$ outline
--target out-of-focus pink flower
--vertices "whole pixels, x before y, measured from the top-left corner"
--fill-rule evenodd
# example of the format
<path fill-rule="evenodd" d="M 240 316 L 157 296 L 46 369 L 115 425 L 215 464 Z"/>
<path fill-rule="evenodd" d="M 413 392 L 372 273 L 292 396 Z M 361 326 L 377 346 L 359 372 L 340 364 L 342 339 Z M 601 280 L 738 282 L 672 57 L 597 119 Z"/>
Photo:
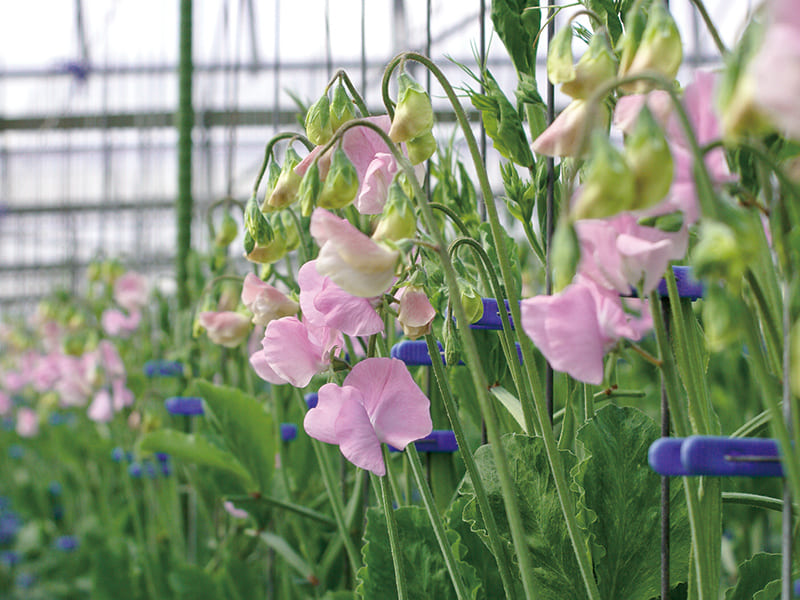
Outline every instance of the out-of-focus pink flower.
<path fill-rule="evenodd" d="M 320 252 L 316 262 L 317 269 L 320 274 L 328 277 L 342 289 L 355 296 L 369 298 L 381 295 L 388 289 L 394 278 L 395 269 L 400 253 L 377 243 L 359 231 L 345 219 L 341 219 L 324 209 L 318 208 L 312 213 L 310 229 L 312 235 L 320 247 Z"/>
<path fill-rule="evenodd" d="M 638 116 L 645 102 L 656 120 L 662 127 L 666 127 L 673 108 L 671 98 L 668 92 L 661 90 L 656 90 L 646 94 L 634 94 L 621 97 L 617 102 L 613 117 L 613 124 L 624 133 L 630 134 Z"/>
<path fill-rule="evenodd" d="M 327 369 L 330 363 L 330 354 L 334 347 L 342 348 L 343 342 L 340 332 L 326 327 L 319 327 L 301 321 L 296 317 L 285 317 L 271 322 L 267 327 L 262 344 L 262 350 L 250 356 L 250 362 L 257 374 L 263 379 L 274 384 L 283 384 L 288 383 L 299 388 L 306 387 L 314 375 Z"/>
<path fill-rule="evenodd" d="M 16 431 L 19 436 L 27 438 L 36 436 L 39 431 L 39 423 L 37 413 L 33 410 L 26 407 L 21 407 L 16 414 Z"/>
<path fill-rule="evenodd" d="M 0 391 L 0 416 L 4 416 L 8 414 L 13 406 L 13 402 L 8 394 L 1 390 Z"/>
<path fill-rule="evenodd" d="M 226 501 L 222 504 L 224 509 L 228 514 L 237 519 L 246 519 L 249 517 L 249 513 L 246 510 L 237 508 L 235 506 L 231 501 Z"/>
<path fill-rule="evenodd" d="M 389 358 L 370 358 L 356 364 L 345 379 L 341 387 L 331 383 L 320 388 L 317 406 L 308 412 L 304 420 L 305 431 L 311 436 L 326 443 L 338 444 L 343 455 L 355 465 L 383 477 L 386 472 L 380 443 L 386 443 L 401 450 L 408 444 L 429 434 L 432 430 L 429 401 L 416 384 L 402 361 Z"/>
<path fill-rule="evenodd" d="M 575 379 L 597 385 L 603 382 L 603 357 L 622 337 L 637 341 L 652 325 L 650 315 L 646 310 L 638 317 L 625 310 L 617 293 L 600 287 L 589 280 L 580 277 L 558 294 L 550 296 L 539 296 L 521 301 L 522 327 L 555 370 L 566 372 Z M 627 300 L 628 308 L 641 310 L 643 302 L 636 300 Z"/>
<path fill-rule="evenodd" d="M 361 214 L 381 214 L 387 199 L 389 186 L 398 169 L 396 162 L 391 154 L 380 152 L 375 155 L 367 168 L 362 182 L 361 189 L 355 201 L 355 206 Z"/>
<path fill-rule="evenodd" d="M 40 357 L 30 371 L 30 381 L 36 391 L 41 393 L 52 389 L 60 375 L 59 369 L 60 353 L 51 353 Z"/>
<path fill-rule="evenodd" d="M 126 387 L 126 383 L 124 379 L 114 379 L 112 382 L 112 393 L 113 407 L 116 412 L 132 405 L 134 401 L 134 394 Z"/>
<path fill-rule="evenodd" d="M 531 146 L 534 152 L 543 155 L 558 157 L 576 156 L 579 152 L 583 143 L 583 136 L 589 134 L 586 129 L 588 112 L 586 100 L 573 100 L 539 136 L 533 142 Z M 598 126 L 601 120 L 597 118 Z"/>
<path fill-rule="evenodd" d="M 304 264 L 299 270 L 297 280 L 300 287 L 300 305 L 302 309 L 304 321 L 313 323 L 319 326 L 329 327 L 351 336 L 365 336 L 378 333 L 383 330 L 383 322 L 373 305 L 374 300 L 351 295 L 342 289 L 329 278 L 319 274 L 315 259 Z"/>
<path fill-rule="evenodd" d="M 250 318 L 240 313 L 228 311 L 219 312 L 209 311 L 205 311 L 198 314 L 198 321 L 205 330 L 209 338 L 213 342 L 219 345 L 230 348 L 236 347 L 246 340 L 251 330 Z"/>
<path fill-rule="evenodd" d="M 12 393 L 18 392 L 28 384 L 28 380 L 25 374 L 17 371 L 8 371 L 3 374 L 3 385 L 6 390 Z"/>
<path fill-rule="evenodd" d="M 99 354 L 101 362 L 108 376 L 113 379 L 125 377 L 125 366 L 114 344 L 107 340 L 102 340 L 98 345 L 97 350 Z"/>
<path fill-rule="evenodd" d="M 579 220 L 574 225 L 581 247 L 581 259 L 578 266 L 578 273 L 592 280 L 600 286 L 615 290 L 621 294 L 629 294 L 632 288 L 638 288 L 641 295 L 647 295 L 659 282 L 670 260 L 678 260 L 686 254 L 688 239 L 688 233 L 686 227 L 674 233 L 665 232 L 655 228 L 638 225 L 634 216 L 629 213 L 621 213 L 612 218 Z"/>
<path fill-rule="evenodd" d="M 102 388 L 95 394 L 94 398 L 87 411 L 87 416 L 92 420 L 99 423 L 105 423 L 113 420 L 114 410 L 111 396 L 106 388 Z"/>
<path fill-rule="evenodd" d="M 772 0 L 765 3 L 768 11 L 768 23 L 764 33 L 762 45 L 748 66 L 748 72 L 754 79 L 754 100 L 770 117 L 776 125 L 794 139 L 800 139 L 800 107 L 797 100 L 800 95 L 800 13 L 796 0 Z"/>
<path fill-rule="evenodd" d="M 78 406 L 84 406 L 92 395 L 93 388 L 97 378 L 97 356 L 93 353 L 87 353 L 79 357 L 62 355 L 57 357 L 59 377 L 54 386 L 55 391 L 59 394 L 61 407 Z"/>
<path fill-rule="evenodd" d="M 130 316 L 117 309 L 106 309 L 101 316 L 101 324 L 104 331 L 107 335 L 115 337 L 127 337 L 138 328 L 141 320 L 141 313 L 137 311 L 131 312 Z"/>
<path fill-rule="evenodd" d="M 276 288 L 263 281 L 253 273 L 248 273 L 244 281 L 241 294 L 242 303 L 253 313 L 252 323 L 265 327 L 272 320 L 296 314 L 299 308 L 298 304 Z"/>
<path fill-rule="evenodd" d="M 415 286 L 407 286 L 400 289 L 397 295 L 399 299 L 398 319 L 406 336 L 413 340 L 430 332 L 431 325 L 436 313 L 424 291 L 420 288 Z"/>
<path fill-rule="evenodd" d="M 149 286 L 145 277 L 138 273 L 129 271 L 118 278 L 115 283 L 113 292 L 114 300 L 122 307 L 131 313 L 139 311 L 148 303 Z"/>

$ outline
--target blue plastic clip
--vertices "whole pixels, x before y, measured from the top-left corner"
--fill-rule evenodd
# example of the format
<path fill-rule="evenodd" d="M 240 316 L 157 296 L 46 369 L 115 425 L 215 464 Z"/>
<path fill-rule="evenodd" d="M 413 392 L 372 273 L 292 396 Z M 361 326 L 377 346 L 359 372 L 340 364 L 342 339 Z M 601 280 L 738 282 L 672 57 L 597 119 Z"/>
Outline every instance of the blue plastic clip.
<path fill-rule="evenodd" d="M 310 392 L 305 395 L 304 398 L 309 410 L 316 407 L 318 402 L 318 392 Z"/>
<path fill-rule="evenodd" d="M 427 346 L 427 342 L 423 340 L 404 340 L 394 345 L 391 350 L 391 357 L 401 360 L 407 365 L 412 366 L 432 366 L 432 361 Z M 442 363 L 446 364 L 444 355 L 444 351 L 441 343 L 437 342 L 437 345 L 440 351 Z M 522 364 L 522 352 L 519 344 L 515 344 L 519 360 Z M 459 361 L 458 365 L 464 365 L 464 361 Z"/>
<path fill-rule="evenodd" d="M 795 597 L 800 597 L 800 579 L 794 581 L 794 593 Z"/>
<path fill-rule="evenodd" d="M 168 412 L 174 415 L 197 416 L 202 416 L 204 413 L 202 398 L 196 397 L 170 397 L 165 402 L 165 406 Z"/>
<path fill-rule="evenodd" d="M 279 427 L 280 431 L 281 440 L 284 442 L 289 442 L 297 438 L 298 429 L 297 425 L 293 423 L 281 423 Z"/>
<path fill-rule="evenodd" d="M 429 435 L 414 442 L 416 448 L 419 452 L 438 453 L 454 453 L 459 449 L 453 430 L 433 430 Z M 399 450 L 389 445 L 390 452 L 399 452 Z"/>
<path fill-rule="evenodd" d="M 479 320 L 471 324 L 470 328 L 474 329 L 489 330 L 502 330 L 503 326 L 500 312 L 496 298 L 482 298 L 483 308 L 483 315 Z M 506 299 L 505 307 L 512 329 L 514 328 L 513 320 L 510 311 L 508 302 Z"/>
<path fill-rule="evenodd" d="M 714 476 L 783 477 L 783 470 L 779 460 L 779 450 L 777 442 L 772 439 L 750 438 L 733 438 L 721 436 L 693 436 L 686 438 L 662 438 L 653 443 L 649 449 L 648 460 L 653 470 L 664 476 L 695 476 L 699 475 Z"/>
<path fill-rule="evenodd" d="M 183 375 L 183 365 L 179 361 L 157 360 L 150 360 L 145 363 L 144 368 L 145 375 L 149 378 L 160 376 L 167 377 L 175 377 Z"/>
<path fill-rule="evenodd" d="M 693 278 L 691 267 L 687 266 L 673 266 L 672 268 L 676 281 L 679 297 L 689 299 L 693 301 L 702 298 L 704 294 L 704 288 L 702 283 Z M 661 297 L 668 297 L 667 284 L 663 278 L 657 286 L 657 291 Z"/>

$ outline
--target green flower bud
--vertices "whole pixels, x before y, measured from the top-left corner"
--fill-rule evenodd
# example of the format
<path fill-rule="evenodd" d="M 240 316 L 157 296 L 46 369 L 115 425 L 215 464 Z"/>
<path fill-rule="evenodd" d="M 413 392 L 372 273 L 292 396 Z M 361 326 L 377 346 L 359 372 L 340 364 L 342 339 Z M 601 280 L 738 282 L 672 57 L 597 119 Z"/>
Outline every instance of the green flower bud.
<path fill-rule="evenodd" d="M 340 80 L 333 93 L 333 98 L 330 109 L 331 126 L 334 133 L 344 123 L 356 117 L 353 107 L 353 104 Z"/>
<path fill-rule="evenodd" d="M 559 30 L 553 38 L 551 43 L 548 48 L 547 65 L 547 73 L 549 81 L 555 85 L 571 81 L 575 78 L 576 74 L 574 64 L 572 48 L 573 34 L 573 29 L 571 25 Z"/>
<path fill-rule="evenodd" d="M 316 206 L 321 191 L 322 185 L 318 163 L 318 161 L 314 161 L 310 165 L 302 179 L 297 193 L 300 204 L 301 212 L 302 216 L 309 217 Z"/>
<path fill-rule="evenodd" d="M 683 227 L 684 221 L 684 214 L 681 210 L 663 215 L 661 215 L 639 219 L 638 224 L 644 226 L 655 228 L 665 232 L 673 233 L 678 231 Z"/>
<path fill-rule="evenodd" d="M 742 279 L 747 269 L 758 254 L 759 240 L 761 223 L 758 216 L 741 209 L 728 208 L 723 216 L 725 222 L 707 220 L 702 223 L 699 232 L 699 240 L 692 253 L 691 262 L 696 278 L 714 281 L 724 280 L 730 293 L 737 294 L 741 288 Z"/>
<path fill-rule="evenodd" d="M 459 280 L 460 298 L 466 314 L 469 323 L 474 323 L 482 318 L 484 310 L 483 304 L 481 296 L 475 288 L 469 283 L 463 280 Z"/>
<path fill-rule="evenodd" d="M 656 121 L 646 104 L 642 108 L 631 133 L 625 141 L 625 156 L 634 178 L 634 196 L 630 209 L 643 210 L 653 206 L 661 201 L 669 191 L 673 179 L 674 169 L 672 154 L 661 127 Z"/>
<path fill-rule="evenodd" d="M 354 166 L 341 147 L 337 147 L 333 154 L 330 168 L 323 185 L 317 202 L 318 206 L 327 209 L 334 209 L 343 208 L 354 201 L 358 192 L 359 184 L 358 175 Z"/>
<path fill-rule="evenodd" d="M 316 145 L 322 145 L 329 141 L 333 134 L 330 111 L 330 104 L 327 95 L 323 93 L 323 96 L 313 105 L 308 110 L 306 114 L 305 123 L 306 135 L 310 141 Z"/>
<path fill-rule="evenodd" d="M 261 245 L 255 244 L 251 251 L 246 254 L 246 258 L 252 262 L 263 264 L 273 263 L 281 259 L 286 255 L 287 251 L 286 245 L 283 239 L 277 237 L 265 245 Z"/>
<path fill-rule="evenodd" d="M 553 234 L 551 252 L 551 261 L 553 272 L 553 292 L 559 292 L 571 283 L 575 275 L 581 255 L 580 244 L 573 224 L 565 220 L 560 220 Z"/>
<path fill-rule="evenodd" d="M 270 242 L 274 236 L 271 228 L 265 216 L 261 211 L 256 201 L 255 194 L 249 200 L 246 206 L 244 218 L 244 223 L 245 227 L 257 244 L 264 245 Z"/>
<path fill-rule="evenodd" d="M 747 308 L 740 297 L 732 295 L 725 287 L 718 285 L 711 285 L 706 288 L 702 304 L 703 328 L 708 349 L 713 352 L 718 352 L 735 343 L 740 343 L 744 332 L 743 324 L 746 323 L 746 314 Z"/>
<path fill-rule="evenodd" d="M 300 244 L 300 236 L 297 227 L 296 221 L 288 211 L 283 211 L 274 219 L 280 222 L 281 234 L 283 237 L 287 252 L 297 249 Z"/>
<path fill-rule="evenodd" d="M 591 150 L 583 186 L 572 208 L 570 216 L 574 219 L 605 218 L 626 210 L 632 205 L 634 198 L 634 176 L 623 155 L 610 141 L 605 133 L 596 130 L 592 135 Z"/>
<path fill-rule="evenodd" d="M 230 213 L 226 212 L 220 225 L 216 233 L 214 243 L 218 246 L 223 247 L 228 245 L 234 241 L 238 233 L 238 226 L 235 220 Z"/>
<path fill-rule="evenodd" d="M 625 20 L 625 31 L 623 36 L 619 39 L 618 46 L 620 53 L 619 75 L 628 71 L 640 44 L 647 24 L 647 14 L 644 9 L 642 2 L 635 2 L 626 15 Z"/>
<path fill-rule="evenodd" d="M 415 234 L 417 221 L 413 205 L 403 190 L 400 184 L 395 180 L 390 186 L 387 195 L 387 201 L 380 220 L 372 237 L 376 241 L 397 241 L 403 239 L 413 238 Z"/>
<path fill-rule="evenodd" d="M 249 255 L 253 251 L 255 247 L 255 241 L 248 231 L 245 230 L 243 245 L 244 247 L 245 255 Z"/>
<path fill-rule="evenodd" d="M 408 154 L 408 158 L 412 165 L 416 165 L 431 157 L 435 152 L 437 147 L 435 138 L 430 130 L 420 136 L 411 140 L 406 143 L 406 147 Z"/>
<path fill-rule="evenodd" d="M 276 209 L 270 205 L 269 202 L 270 197 L 276 186 L 281 173 L 281 167 L 274 160 L 270 160 L 265 174 L 266 178 L 266 189 L 264 199 L 261 205 L 262 212 L 269 212 Z"/>
<path fill-rule="evenodd" d="M 87 277 L 88 281 L 93 283 L 99 281 L 101 277 L 101 265 L 96 262 L 91 262 L 87 268 Z"/>
<path fill-rule="evenodd" d="M 562 92 L 574 98 L 588 99 L 592 92 L 605 82 L 613 78 L 617 69 L 616 59 L 608 44 L 604 28 L 595 32 L 592 38 L 588 49 L 574 67 L 574 77 L 564 82 L 561 88 Z"/>
<path fill-rule="evenodd" d="M 424 134 L 433 128 L 433 111 L 430 98 L 420 85 L 404 71 L 398 78 L 398 84 L 399 88 L 398 101 L 388 136 L 396 143 L 407 142 Z"/>
<path fill-rule="evenodd" d="M 443 329 L 444 355 L 446 365 L 457 365 L 461 358 L 461 340 L 451 313 L 453 311 L 448 311 L 448 317 L 445 321 Z"/>
<path fill-rule="evenodd" d="M 627 76 L 639 74 L 648 71 L 655 71 L 669 78 L 674 78 L 682 61 L 682 44 L 679 31 L 675 22 L 665 5 L 659 0 L 655 0 L 650 6 L 646 25 L 635 53 L 629 64 L 621 61 L 619 76 Z M 631 93 L 645 93 L 653 87 L 651 83 L 644 81 L 640 81 L 621 87 L 625 91 Z"/>
<path fill-rule="evenodd" d="M 295 172 L 295 168 L 301 161 L 299 155 L 290 147 L 286 153 L 284 163 L 274 188 L 270 194 L 268 202 L 269 206 L 275 209 L 284 207 L 296 201 L 299 187 L 302 177 Z"/>

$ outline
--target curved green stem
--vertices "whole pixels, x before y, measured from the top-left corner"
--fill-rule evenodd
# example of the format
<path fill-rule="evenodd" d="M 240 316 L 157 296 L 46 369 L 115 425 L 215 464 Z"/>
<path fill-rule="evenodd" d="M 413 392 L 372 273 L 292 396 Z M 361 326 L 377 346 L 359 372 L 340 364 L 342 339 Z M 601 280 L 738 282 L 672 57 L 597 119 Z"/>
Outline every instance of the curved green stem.
<path fill-rule="evenodd" d="M 694 4 L 701 16 L 719 52 L 723 57 L 726 56 L 728 52 L 720 37 L 719 33 L 702 1 L 703 0 L 691 0 L 692 4 Z"/>
<path fill-rule="evenodd" d="M 273 137 L 266 145 L 263 159 L 253 187 L 253 194 L 257 195 L 260 184 L 262 180 L 272 154 L 273 147 L 278 142 L 286 139 L 290 139 L 291 143 L 295 141 L 301 141 L 309 151 L 313 150 L 315 146 L 305 136 L 292 132 L 284 132 Z"/>
<path fill-rule="evenodd" d="M 497 563 L 498 569 L 507 599 L 514 598 L 514 588 L 508 562 L 505 558 L 503 544 L 485 488 L 473 456 L 470 452 L 467 440 L 458 414 L 458 410 L 447 383 L 447 378 L 441 361 L 436 359 L 439 355 L 438 346 L 431 334 L 425 336 L 430 356 L 433 357 L 432 364 L 432 369 L 439 388 L 443 403 L 457 442 L 460 455 L 465 464 L 467 473 L 472 483 L 480 513 L 483 517 L 489 540 L 489 545 Z"/>
<path fill-rule="evenodd" d="M 423 503 L 427 512 L 441 551 L 457 596 L 458 600 L 469 600 L 470 596 L 457 565 L 450 542 L 446 534 L 443 523 L 435 504 L 432 493 L 425 476 L 415 445 L 411 442 L 405 450 L 417 486 L 423 499 Z"/>
<path fill-rule="evenodd" d="M 392 558 L 394 568 L 398 600 L 407 600 L 408 596 L 406 584 L 405 572 L 401 550 L 397 524 L 395 519 L 390 497 L 391 491 L 386 477 L 379 477 L 383 509 L 385 514 Z M 387 451 L 384 445 L 383 449 L 384 461 L 387 461 Z"/>
<path fill-rule="evenodd" d="M 206 221 L 208 228 L 210 237 L 213 241 L 215 234 L 213 223 L 213 211 L 221 205 L 228 207 L 233 204 L 240 208 L 243 216 L 246 208 L 244 203 L 229 196 L 227 196 L 214 202 L 206 209 Z"/>
<path fill-rule="evenodd" d="M 369 112 L 361 95 L 355 87 L 344 69 L 338 69 L 331 78 L 325 89 L 325 94 L 327 92 L 337 79 L 341 80 L 347 88 L 363 117 L 369 116 Z"/>
<path fill-rule="evenodd" d="M 555 483 L 562 511 L 587 593 L 591 600 L 599 600 L 600 594 L 596 583 L 585 537 L 577 522 L 575 502 L 567 481 L 563 463 L 558 451 L 533 353 L 532 343 L 519 326 L 516 330 L 532 389 L 532 393 L 548 460 Z M 412 60 L 421 64 L 433 74 L 443 89 L 455 113 L 474 164 L 487 214 L 514 323 L 518 325 L 522 323 L 519 299 L 512 283 L 514 279 L 504 240 L 504 229 L 500 222 L 493 194 L 477 143 L 466 115 L 454 90 L 445 76 L 428 58 L 416 53 L 405 53 L 394 58 L 385 71 L 383 86 L 385 98 L 388 93 L 388 79 L 394 69 L 401 60 Z M 503 451 L 499 444 L 499 435 L 491 430 L 495 426 L 494 419 L 487 419 L 487 431 L 498 467 L 501 483 L 506 476 L 510 481 L 502 486 L 510 521 L 514 532 L 513 519 L 521 527 L 520 518 Z M 474 339 L 469 331 L 462 305 L 458 297 L 454 306 L 463 334 L 464 347 L 472 357 L 468 364 L 479 364 Z M 532 593 L 532 587 L 528 551 L 523 540 L 514 537 L 520 568 L 527 595 Z M 443 263 L 447 282 L 451 292 L 458 289 L 454 271 L 451 282 L 449 271 L 453 270 L 448 257 L 444 257 Z M 427 203 L 421 202 L 422 211 L 431 228 L 434 222 Z M 476 386 L 482 406 L 488 403 L 486 388 Z M 485 377 L 472 368 L 476 383 L 485 381 Z M 523 411 L 530 411 L 532 407 L 523 405 Z M 441 239 L 439 231 L 433 233 Z"/>
<path fill-rule="evenodd" d="M 470 237 L 471 235 L 469 230 L 458 215 L 450 208 L 443 204 L 432 202 L 428 203 L 432 209 L 438 210 L 449 216 L 454 223 L 465 237 Z"/>

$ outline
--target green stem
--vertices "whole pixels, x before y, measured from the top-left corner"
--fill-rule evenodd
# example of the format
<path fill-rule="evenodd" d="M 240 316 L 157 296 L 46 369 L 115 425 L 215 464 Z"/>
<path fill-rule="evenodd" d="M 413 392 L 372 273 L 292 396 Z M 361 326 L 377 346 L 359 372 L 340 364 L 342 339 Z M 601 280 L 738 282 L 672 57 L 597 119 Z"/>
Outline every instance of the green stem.
<path fill-rule="evenodd" d="M 442 363 L 434 358 L 432 362 L 432 369 L 439 388 L 443 404 L 455 436 L 460 455 L 465 464 L 467 473 L 473 486 L 478 506 L 484 521 L 488 536 L 490 549 L 495 558 L 505 593 L 508 599 L 514 598 L 514 587 L 508 563 L 505 559 L 503 544 L 489 501 L 485 488 L 473 456 L 470 451 L 454 400 L 450 392 Z M 439 357 L 439 352 L 436 342 L 430 334 L 425 337 L 429 353 L 433 357 Z"/>
<path fill-rule="evenodd" d="M 345 85 L 352 96 L 355 103 L 364 118 L 370 115 L 366 105 L 366 104 L 362 97 L 351 81 L 345 70 L 339 68 L 335 73 L 326 87 L 326 93 L 337 79 L 340 79 Z"/>
<path fill-rule="evenodd" d="M 781 499 L 769 497 L 761 495 L 747 493 L 729 492 L 723 492 L 722 497 L 723 503 L 734 504 L 741 504 L 775 511 L 782 512 L 783 508 L 783 502 Z"/>
<path fill-rule="evenodd" d="M 430 202 L 429 204 L 432 209 L 438 210 L 444 213 L 451 218 L 461 232 L 466 237 L 471 237 L 471 234 L 469 230 L 458 215 L 450 208 L 442 204 L 434 202 Z"/>
<path fill-rule="evenodd" d="M 781 363 L 782 347 L 781 336 L 774 318 L 775 314 L 770 306 L 757 278 L 751 269 L 748 269 L 745 275 L 745 278 L 749 286 L 761 317 L 762 329 L 767 346 L 769 362 L 773 372 L 780 378 L 782 371 Z"/>
<path fill-rule="evenodd" d="M 137 502 L 133 490 L 129 474 L 124 471 L 121 476 L 123 480 L 129 508 L 133 517 L 134 530 L 139 548 L 144 552 L 140 555 L 146 587 L 151 598 L 159 598 L 153 575 L 151 561 L 151 552 L 146 550 L 144 527 L 139 512 Z"/>
<path fill-rule="evenodd" d="M 447 537 L 441 517 L 437 509 L 415 446 L 412 442 L 407 447 L 405 451 L 417 486 L 423 499 L 423 503 L 427 512 L 455 590 L 458 600 L 468 600 L 470 596 L 457 565 L 450 542 Z"/>
<path fill-rule="evenodd" d="M 379 477 L 382 501 L 387 524 L 387 528 L 391 551 L 395 575 L 398 600 L 406 600 L 408 596 L 406 586 L 406 581 L 398 531 L 390 496 L 391 492 L 386 477 Z M 383 448 L 384 458 L 384 462 L 388 459 L 386 447 Z"/>
<path fill-rule="evenodd" d="M 330 465 L 326 458 L 322 443 L 312 437 L 310 440 L 316 456 L 323 480 L 339 533 L 343 541 L 353 574 L 355 575 L 361 562 L 360 556 L 349 533 L 344 517 L 344 510 Z M 299 389 L 295 389 L 303 411 L 307 408 Z"/>
<path fill-rule="evenodd" d="M 729 436 L 733 438 L 738 437 L 753 437 L 757 436 L 768 427 L 772 417 L 771 411 L 766 409 L 745 423 L 732 433 Z M 779 409 L 782 409 L 782 401 L 779 405 Z"/>
<path fill-rule="evenodd" d="M 276 143 L 283 140 L 288 139 L 300 141 L 309 151 L 313 150 L 315 146 L 306 137 L 294 132 L 284 132 L 273 137 L 266 145 L 263 159 L 253 187 L 253 194 L 257 195 L 260 184 L 262 180 L 271 157 L 273 148 Z"/>
<path fill-rule="evenodd" d="M 428 58 L 416 53 L 404 53 L 393 59 L 385 71 L 383 85 L 384 97 L 388 96 L 388 78 L 401 60 L 412 60 L 421 64 L 434 75 L 447 95 L 461 128 L 477 173 L 495 247 L 512 315 L 532 389 L 533 398 L 548 459 L 566 524 L 587 593 L 591 600 L 600 600 L 600 594 L 596 583 L 585 537 L 577 522 L 575 502 L 567 481 L 562 460 L 558 450 L 536 366 L 530 339 L 522 333 L 519 299 L 513 285 L 513 274 L 505 246 L 504 229 L 500 222 L 493 194 L 471 126 L 456 94 L 446 77 Z M 497 429 L 496 418 L 489 399 L 485 375 L 480 365 L 479 355 L 459 296 L 456 275 L 448 256 L 444 252 L 440 256 L 453 303 L 466 354 L 486 423 L 488 437 L 496 463 L 523 584 L 527 597 L 533 597 L 533 582 L 531 565 L 515 491 Z M 443 246 L 442 234 L 435 227 L 432 211 L 419 190 L 415 189 L 426 225 L 438 243 Z M 413 186 L 417 182 L 410 174 L 414 171 L 407 165 L 407 172 Z"/>
<path fill-rule="evenodd" d="M 703 0 L 691 0 L 692 4 L 694 4 L 701 16 L 720 54 L 724 57 L 726 56 L 728 51 L 722 41 L 718 31 L 702 1 Z"/>

